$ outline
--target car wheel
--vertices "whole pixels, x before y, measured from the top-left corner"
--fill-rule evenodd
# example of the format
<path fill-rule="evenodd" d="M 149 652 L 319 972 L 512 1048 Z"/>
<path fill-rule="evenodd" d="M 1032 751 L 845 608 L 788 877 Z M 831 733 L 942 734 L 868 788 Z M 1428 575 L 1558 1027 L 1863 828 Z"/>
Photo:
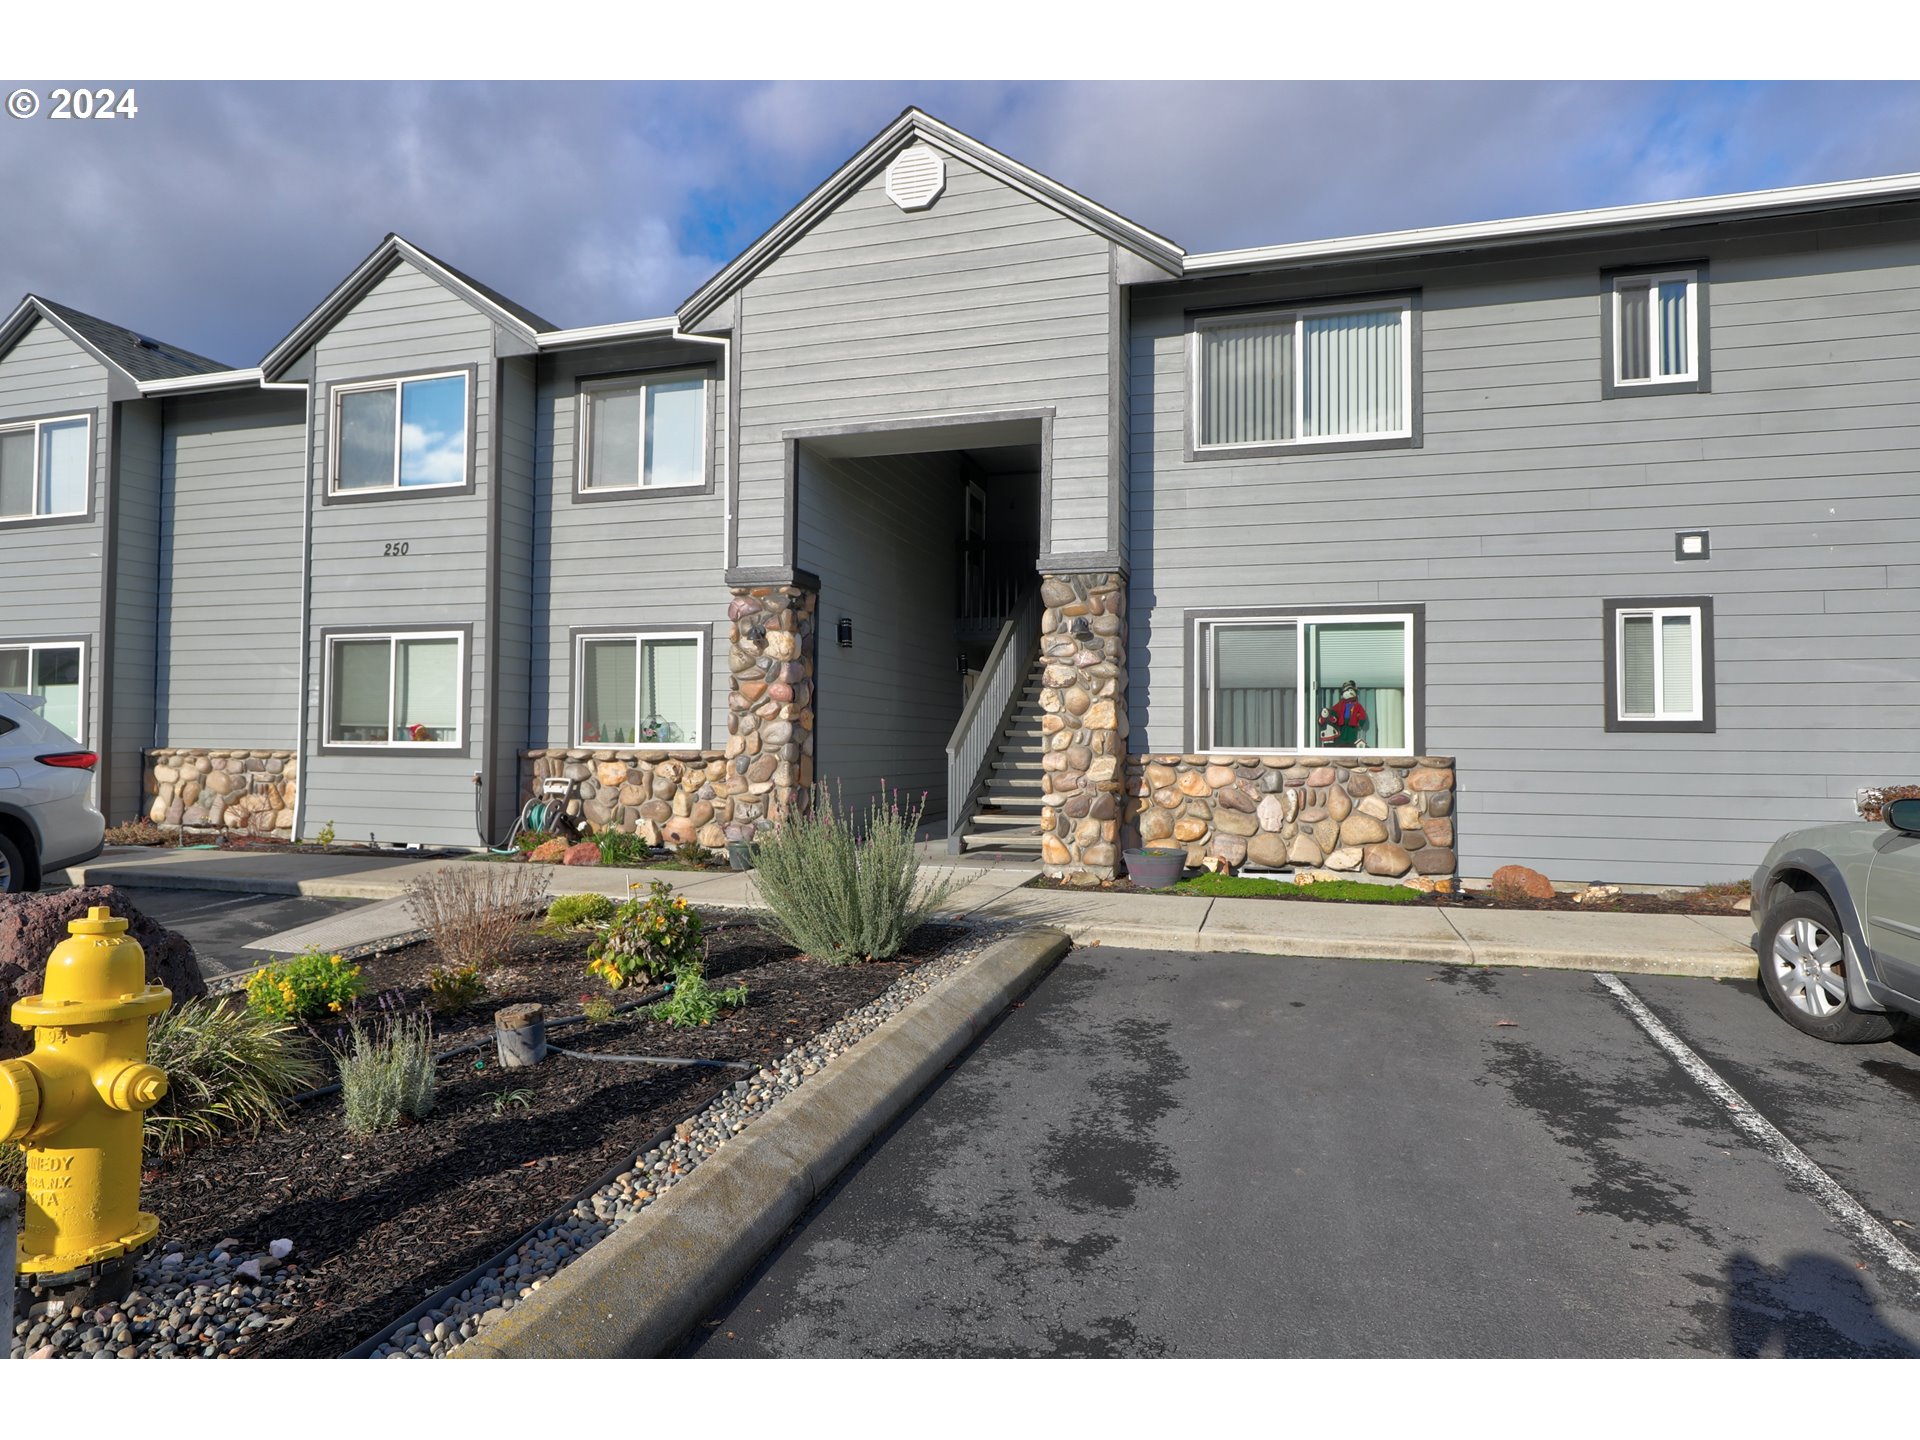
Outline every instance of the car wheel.
<path fill-rule="evenodd" d="M 1781 1017 L 1805 1033 L 1833 1044 L 1869 1043 L 1889 1039 L 1902 1028 L 1903 1018 L 1890 1014 L 1862 1012 L 1851 1007 L 1846 994 L 1847 955 L 1842 931 L 1830 903 L 1819 894 L 1801 893 L 1774 907 L 1761 938 L 1761 978 L 1769 998 Z"/>
<path fill-rule="evenodd" d="M 0 834 L 0 894 L 22 893 L 27 888 L 29 877 L 28 869 L 23 856 L 17 845 L 6 834 Z"/>

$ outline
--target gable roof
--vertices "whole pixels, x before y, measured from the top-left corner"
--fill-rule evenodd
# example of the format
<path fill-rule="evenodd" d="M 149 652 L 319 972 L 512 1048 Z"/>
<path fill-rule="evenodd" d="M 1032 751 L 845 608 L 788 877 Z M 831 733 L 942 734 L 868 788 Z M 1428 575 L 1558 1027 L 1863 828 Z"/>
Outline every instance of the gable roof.
<path fill-rule="evenodd" d="M 1178 245 L 911 106 L 779 221 L 718 272 L 679 307 L 680 328 L 687 329 L 699 323 L 789 247 L 844 198 L 872 178 L 901 151 L 917 141 L 972 165 L 1176 276 L 1181 272 L 1185 251 Z"/>
<path fill-rule="evenodd" d="M 541 316 L 433 256 L 394 233 L 390 234 L 312 311 L 267 353 L 260 366 L 263 376 L 271 382 L 365 294 L 403 262 L 414 266 L 509 330 L 532 344 L 538 335 L 558 329 Z"/>
<path fill-rule="evenodd" d="M 119 376 L 134 383 L 219 372 L 228 368 L 225 364 L 30 293 L 0 327 L 0 354 L 8 350 L 35 321 L 44 318 Z"/>

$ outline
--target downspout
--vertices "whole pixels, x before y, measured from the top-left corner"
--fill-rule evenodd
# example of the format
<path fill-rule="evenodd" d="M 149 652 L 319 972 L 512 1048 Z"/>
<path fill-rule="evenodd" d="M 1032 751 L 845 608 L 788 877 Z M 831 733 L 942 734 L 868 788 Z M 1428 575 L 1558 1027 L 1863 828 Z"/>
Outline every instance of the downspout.
<path fill-rule="evenodd" d="M 299 611 L 298 713 L 294 748 L 295 766 L 295 796 L 290 839 L 300 840 L 309 781 L 306 765 L 305 745 L 310 675 L 310 614 L 312 535 L 312 382 L 266 382 L 263 378 L 259 388 L 264 391 L 299 392 L 304 398 L 302 466 L 302 496 L 301 597 Z"/>

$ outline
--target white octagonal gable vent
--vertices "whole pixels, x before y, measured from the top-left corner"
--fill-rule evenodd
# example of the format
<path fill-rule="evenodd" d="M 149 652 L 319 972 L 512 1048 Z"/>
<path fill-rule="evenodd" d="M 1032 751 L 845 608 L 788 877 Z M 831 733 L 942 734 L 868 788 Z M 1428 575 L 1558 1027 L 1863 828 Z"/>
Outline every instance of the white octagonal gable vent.
<path fill-rule="evenodd" d="M 944 159 L 940 153 L 923 144 L 916 144 L 903 151 L 891 164 L 886 173 L 886 191 L 890 199 L 904 212 L 928 208 L 942 192 L 946 176 Z"/>

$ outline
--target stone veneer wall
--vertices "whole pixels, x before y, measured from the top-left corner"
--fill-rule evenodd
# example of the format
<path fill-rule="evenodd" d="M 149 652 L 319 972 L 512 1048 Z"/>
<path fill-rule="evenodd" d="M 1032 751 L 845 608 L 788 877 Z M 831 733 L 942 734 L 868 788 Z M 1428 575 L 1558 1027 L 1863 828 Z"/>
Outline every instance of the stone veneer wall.
<path fill-rule="evenodd" d="M 1383 878 L 1438 879 L 1455 875 L 1453 760 L 1445 757 L 1385 758 L 1357 750 L 1293 757 L 1146 755 L 1129 766 L 1129 835 L 1146 845 L 1183 844 L 1194 864 L 1214 854 L 1236 865 L 1363 873 Z"/>
<path fill-rule="evenodd" d="M 728 613 L 731 622 L 728 739 L 724 755 L 733 773 L 726 780 L 727 793 L 737 798 L 730 839 L 749 839 L 757 831 L 768 829 L 788 807 L 811 793 L 814 780 L 814 697 L 817 591 L 795 585 L 734 587 Z"/>
<path fill-rule="evenodd" d="M 153 823 L 172 830 L 221 829 L 292 838 L 293 811 L 297 782 L 297 763 L 291 751 L 259 749 L 171 749 L 147 752 L 145 790 L 152 797 L 147 813 Z"/>
<path fill-rule="evenodd" d="M 1043 757 L 1042 863 L 1049 876 L 1081 875 L 1110 880 L 1117 872 L 1126 734 L 1126 591 L 1123 577 L 1114 573 L 1043 575 L 1041 727 L 1047 747 Z"/>
<path fill-rule="evenodd" d="M 727 758 L 719 752 L 674 755 L 659 751 L 632 749 L 547 749 L 526 752 L 533 776 L 529 795 L 538 795 L 542 780 L 561 775 L 579 782 L 578 799 L 569 802 L 569 812 L 598 830 L 617 829 L 640 835 L 650 845 L 674 845 L 695 841 L 717 850 L 729 839 L 751 834 L 750 829 L 731 835 L 740 816 L 751 817 L 756 808 L 743 780 L 735 794 Z"/>

